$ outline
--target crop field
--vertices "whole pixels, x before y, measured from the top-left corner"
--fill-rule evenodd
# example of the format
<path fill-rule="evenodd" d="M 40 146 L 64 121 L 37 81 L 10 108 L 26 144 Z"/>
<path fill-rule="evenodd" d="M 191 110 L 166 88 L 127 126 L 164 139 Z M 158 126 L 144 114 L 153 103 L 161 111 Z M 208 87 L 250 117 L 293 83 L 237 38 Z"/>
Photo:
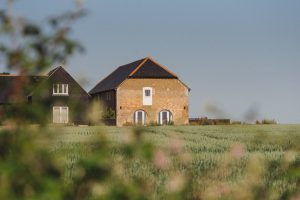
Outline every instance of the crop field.
<path fill-rule="evenodd" d="M 154 192 L 147 196 L 151 199 L 162 198 L 164 193 L 182 189 L 183 185 L 187 186 L 189 198 L 200 199 L 217 199 L 225 197 L 229 199 L 289 199 L 291 195 L 299 190 L 300 164 L 300 125 L 227 125 L 223 126 L 157 126 L 141 128 L 127 127 L 120 128 L 116 127 L 59 127 L 59 136 L 52 145 L 51 150 L 53 154 L 61 157 L 65 166 L 65 182 L 71 182 L 78 174 L 77 161 L 93 152 L 95 140 L 105 140 L 110 147 L 106 149 L 110 159 L 109 164 L 118 178 L 128 180 L 141 178 L 154 188 Z M 99 158 L 103 155 L 98 154 Z"/>

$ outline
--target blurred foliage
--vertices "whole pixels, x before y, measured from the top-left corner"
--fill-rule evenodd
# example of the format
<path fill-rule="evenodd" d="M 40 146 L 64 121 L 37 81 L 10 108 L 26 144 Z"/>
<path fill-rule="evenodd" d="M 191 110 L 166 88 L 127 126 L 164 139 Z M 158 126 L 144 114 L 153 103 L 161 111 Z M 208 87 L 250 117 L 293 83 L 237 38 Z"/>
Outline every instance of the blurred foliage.
<path fill-rule="evenodd" d="M 62 199 L 64 192 L 64 186 L 63 181 L 60 180 L 63 172 L 61 163 L 50 154 L 50 149 L 47 148 L 52 135 L 46 135 L 46 133 L 40 129 L 18 124 L 12 121 L 4 126 L 6 127 L 0 130 L 0 167 L 1 171 L 0 180 L 0 199 Z"/>
<path fill-rule="evenodd" d="M 189 123 L 190 121 L 190 125 L 227 125 L 231 124 L 230 121 L 230 119 L 210 119 L 207 117 L 202 117 L 200 118 L 190 118 Z"/>
<path fill-rule="evenodd" d="M 28 93 L 24 96 L 23 92 L 33 91 L 33 87 L 30 87 L 29 80 L 27 75 L 40 74 L 53 65 L 67 62 L 68 58 L 76 52 L 82 53 L 84 49 L 80 43 L 70 37 L 71 27 L 74 22 L 85 15 L 84 9 L 78 7 L 73 11 L 66 12 L 61 15 L 48 18 L 46 23 L 39 24 L 34 22 L 23 16 L 17 16 L 13 11 L 13 0 L 7 0 L 6 8 L 0 10 L 0 52 L 1 64 L 21 75 L 17 82 L 10 86 L 10 91 L 13 95 L 13 104 L 0 105 L 0 120 L 4 128 L 0 127 L 0 199 L 64 199 L 66 188 L 62 178 L 62 174 L 61 163 L 50 152 L 49 144 L 54 133 L 50 134 L 51 132 L 45 127 L 48 117 L 46 109 L 48 102 L 38 103 L 33 107 L 27 103 L 27 99 L 23 99 Z M 48 85 L 44 83 L 34 90 L 34 92 L 42 96 Z M 43 126 L 39 127 L 28 126 L 29 123 L 38 122 Z"/>
<path fill-rule="evenodd" d="M 263 119 L 261 122 L 257 120 L 256 123 L 257 124 L 277 124 L 277 122 L 276 121 L 272 119 L 273 120 L 269 119 Z"/>
<path fill-rule="evenodd" d="M 253 125 L 243 126 L 188 126 L 178 127 L 174 126 L 132 127 L 119 128 L 111 127 L 47 127 L 19 125 L 12 121 L 1 128 L 0 135 L 0 166 L 1 170 L 0 193 L 0 199 L 292 199 L 296 199 L 300 191 L 300 171 L 299 126 L 286 127 L 277 124 L 275 130 L 271 125 L 258 127 Z"/>
<path fill-rule="evenodd" d="M 76 52 L 83 52 L 84 50 L 82 45 L 75 40 L 70 38 L 71 28 L 72 23 L 86 14 L 83 9 L 75 9 L 77 10 L 67 12 L 61 15 L 48 18 L 45 23 L 40 24 L 32 22 L 32 21 L 24 17 L 16 17 L 12 10 L 12 1 L 8 0 L 7 3 L 7 8 L 0 10 L 0 49 L 1 55 L 5 60 L 5 64 L 10 69 L 16 70 L 22 74 L 37 74 L 53 65 L 57 64 L 66 63 L 69 56 L 70 56 Z"/>

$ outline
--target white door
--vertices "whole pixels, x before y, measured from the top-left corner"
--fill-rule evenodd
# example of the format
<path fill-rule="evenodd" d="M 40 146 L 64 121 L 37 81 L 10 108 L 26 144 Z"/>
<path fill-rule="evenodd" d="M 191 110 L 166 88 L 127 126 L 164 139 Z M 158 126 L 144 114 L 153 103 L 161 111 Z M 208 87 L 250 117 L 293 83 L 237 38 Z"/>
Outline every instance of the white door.
<path fill-rule="evenodd" d="M 68 113 L 68 107 L 64 106 L 54 106 L 53 109 L 53 123 L 68 123 L 68 118 L 69 120 Z"/>
<path fill-rule="evenodd" d="M 68 123 L 68 107 L 61 107 L 61 111 L 60 116 L 61 117 L 60 120 L 61 123 Z"/>
<path fill-rule="evenodd" d="M 143 105 L 152 105 L 152 88 L 150 87 L 144 87 L 143 90 Z"/>
<path fill-rule="evenodd" d="M 53 123 L 60 123 L 60 107 L 53 107 Z"/>

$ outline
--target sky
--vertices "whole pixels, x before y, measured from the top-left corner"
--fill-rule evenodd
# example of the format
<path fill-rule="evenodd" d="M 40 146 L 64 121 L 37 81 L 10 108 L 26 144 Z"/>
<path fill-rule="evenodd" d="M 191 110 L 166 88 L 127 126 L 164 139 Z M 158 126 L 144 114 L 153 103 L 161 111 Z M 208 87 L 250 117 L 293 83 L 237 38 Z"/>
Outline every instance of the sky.
<path fill-rule="evenodd" d="M 88 91 L 103 78 L 118 66 L 149 56 L 175 73 L 191 88 L 190 97 L 190 117 L 229 118 L 233 120 L 246 120 L 251 116 L 257 119 L 274 119 L 280 123 L 300 123 L 300 0 L 294 0 L 150 0 L 86 0 L 83 5 L 88 12 L 87 16 L 76 23 L 71 36 L 79 40 L 85 47 L 87 53 L 73 56 L 66 65 L 68 72 L 78 80 L 87 80 L 84 88 Z M 74 8 L 74 0 L 17 0 L 14 4 L 13 11 L 19 15 L 24 15 L 43 24 L 46 16 L 58 14 L 64 11 Z M 4 0 L 0 0 L 0 7 L 4 7 Z M 7 71 L 4 67 L 0 65 L 0 71 Z"/>

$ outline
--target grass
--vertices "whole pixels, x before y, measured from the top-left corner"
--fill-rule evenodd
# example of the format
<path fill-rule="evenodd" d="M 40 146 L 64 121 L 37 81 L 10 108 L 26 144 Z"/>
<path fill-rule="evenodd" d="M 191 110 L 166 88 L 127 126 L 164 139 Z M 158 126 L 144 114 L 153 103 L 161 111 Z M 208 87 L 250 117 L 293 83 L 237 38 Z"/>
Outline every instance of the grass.
<path fill-rule="evenodd" d="M 181 155 L 173 157 L 172 153 L 167 153 L 168 159 L 171 160 L 168 171 L 158 170 L 152 165 L 140 159 L 134 159 L 129 162 L 127 162 L 123 174 L 131 178 L 138 177 L 146 177 L 156 188 L 152 198 L 159 198 L 162 188 L 164 188 L 170 174 L 174 171 L 186 172 L 187 171 L 192 173 L 192 177 L 189 181 L 193 182 L 193 195 L 200 195 L 208 199 L 214 195 L 215 191 L 214 187 L 219 185 L 223 186 L 224 183 L 232 188 L 237 188 L 246 182 L 253 181 L 253 177 L 260 176 L 258 181 L 265 188 L 270 188 L 274 193 L 274 197 L 283 198 L 286 191 L 293 191 L 297 189 L 297 183 L 289 180 L 289 171 L 285 169 L 283 160 L 292 156 L 293 161 L 300 161 L 300 125 L 225 125 L 223 126 L 157 126 L 145 128 L 142 136 L 144 141 L 151 142 L 160 149 L 172 149 L 173 141 L 181 141 L 175 144 L 184 150 L 180 153 L 186 156 L 187 164 L 180 163 Z M 52 150 L 55 153 L 63 153 L 66 164 L 66 180 L 72 180 L 73 174 L 76 169 L 76 163 L 79 158 L 89 154 L 93 148 L 93 141 L 96 136 L 101 133 L 105 135 L 112 144 L 111 155 L 114 161 L 124 160 L 125 154 L 119 145 L 130 139 L 130 134 L 133 128 L 129 127 L 117 128 L 119 127 L 65 127 L 60 130 L 62 133 L 53 145 Z M 241 187 L 246 190 L 247 187 Z"/>

